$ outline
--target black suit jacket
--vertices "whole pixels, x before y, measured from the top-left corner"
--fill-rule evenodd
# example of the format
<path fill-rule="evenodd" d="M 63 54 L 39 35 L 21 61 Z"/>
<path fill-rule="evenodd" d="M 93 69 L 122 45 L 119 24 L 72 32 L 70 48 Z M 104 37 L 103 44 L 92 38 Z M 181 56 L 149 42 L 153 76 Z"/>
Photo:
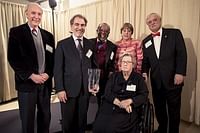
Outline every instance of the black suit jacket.
<path fill-rule="evenodd" d="M 27 23 L 21 25 L 17 27 L 14 27 L 10 29 L 8 45 L 8 60 L 15 73 L 15 79 L 16 89 L 19 91 L 29 92 L 34 91 L 37 86 L 29 77 L 30 77 L 32 73 L 38 74 L 38 65 L 37 54 L 33 38 L 31 32 L 31 31 Z M 44 47 L 45 51 L 45 71 L 49 76 L 49 78 L 45 83 L 50 90 L 52 89 L 52 83 L 53 69 L 54 59 L 55 43 L 53 35 L 49 32 L 43 29 L 39 28 L 41 33 Z"/>
<path fill-rule="evenodd" d="M 106 52 L 106 58 L 104 70 L 105 72 L 105 78 L 108 78 L 109 72 L 114 72 L 115 70 L 115 58 L 116 54 L 117 46 L 111 42 L 112 41 L 107 40 L 106 45 L 107 45 Z M 96 46 L 97 42 L 97 38 L 91 38 L 93 39 L 89 39 L 92 41 L 94 49 L 95 49 L 95 54 L 97 54 L 97 48 Z"/>
<path fill-rule="evenodd" d="M 58 42 L 55 54 L 55 65 L 54 72 L 55 84 L 56 90 L 57 92 L 65 90 L 67 94 L 67 96 L 72 97 L 76 97 L 78 96 L 80 92 L 82 87 L 84 87 L 84 92 L 88 93 L 88 68 L 95 68 L 96 66 L 95 58 L 94 54 L 94 50 L 91 43 L 88 39 L 84 38 L 83 39 L 83 55 L 82 60 L 81 62 L 80 56 L 75 44 L 73 37 L 72 36 L 70 37 L 65 39 Z"/>
<path fill-rule="evenodd" d="M 162 82 L 167 89 L 171 89 L 176 87 L 174 84 L 174 78 L 175 74 L 177 74 L 186 75 L 187 55 L 186 49 L 183 37 L 181 31 L 178 29 L 167 29 L 163 28 L 161 40 L 160 54 L 159 59 L 157 58 L 155 50 L 154 43 L 152 35 L 147 36 L 143 41 L 143 52 L 144 56 L 142 66 L 142 71 L 146 73 L 148 73 L 150 69 L 151 83 L 154 88 L 158 87 L 159 89 L 160 87 Z"/>

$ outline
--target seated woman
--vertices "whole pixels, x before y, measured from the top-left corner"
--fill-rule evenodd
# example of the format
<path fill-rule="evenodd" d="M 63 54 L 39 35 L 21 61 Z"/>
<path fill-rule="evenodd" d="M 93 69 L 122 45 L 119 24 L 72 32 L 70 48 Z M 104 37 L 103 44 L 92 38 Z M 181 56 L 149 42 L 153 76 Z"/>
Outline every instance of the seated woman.
<path fill-rule="evenodd" d="M 120 58 L 121 62 L 121 70 L 122 71 L 113 73 L 108 81 L 105 89 L 105 93 L 103 97 L 103 101 L 98 113 L 95 121 L 93 127 L 93 133 L 138 133 L 139 131 L 138 126 L 137 126 L 140 121 L 139 117 L 139 107 L 147 101 L 148 95 L 148 90 L 145 82 L 142 76 L 139 74 L 133 71 L 133 69 L 136 63 L 136 59 L 129 54 L 125 54 Z"/>

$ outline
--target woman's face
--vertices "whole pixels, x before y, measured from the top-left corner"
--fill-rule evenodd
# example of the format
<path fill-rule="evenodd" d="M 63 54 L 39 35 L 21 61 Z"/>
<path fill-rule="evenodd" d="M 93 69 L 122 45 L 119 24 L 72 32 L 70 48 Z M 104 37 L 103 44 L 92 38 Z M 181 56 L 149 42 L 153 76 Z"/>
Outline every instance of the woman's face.
<path fill-rule="evenodd" d="M 121 61 L 121 70 L 124 72 L 131 72 L 133 68 L 133 62 L 131 56 L 124 56 Z"/>
<path fill-rule="evenodd" d="M 127 40 L 131 39 L 132 33 L 132 32 L 129 28 L 125 28 L 123 29 L 121 35 L 122 33 L 122 38 L 123 40 Z"/>

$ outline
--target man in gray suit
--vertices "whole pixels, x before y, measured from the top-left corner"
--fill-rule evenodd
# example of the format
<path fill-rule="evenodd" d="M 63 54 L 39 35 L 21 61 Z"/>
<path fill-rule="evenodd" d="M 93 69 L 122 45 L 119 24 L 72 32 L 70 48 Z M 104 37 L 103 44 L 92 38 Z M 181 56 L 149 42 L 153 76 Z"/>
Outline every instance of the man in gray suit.
<path fill-rule="evenodd" d="M 185 45 L 183 37 L 179 29 L 169 29 L 161 27 L 161 18 L 157 13 L 152 13 L 147 16 L 146 22 L 148 26 L 152 33 L 146 37 L 143 41 L 143 54 L 144 56 L 142 66 L 143 75 L 147 81 L 148 72 L 150 71 L 152 91 L 155 110 L 156 116 L 159 126 L 157 132 L 162 133 L 179 133 L 180 114 L 181 100 L 181 95 L 184 78 L 186 74 L 187 58 L 187 54 Z"/>
<path fill-rule="evenodd" d="M 59 99 L 61 104 L 62 124 L 62 129 L 64 133 L 83 133 L 85 129 L 87 122 L 87 111 L 89 102 L 88 81 L 88 68 L 96 67 L 95 58 L 91 42 L 83 36 L 87 22 L 86 18 L 78 13 L 77 15 L 73 16 L 70 22 L 72 34 L 71 36 L 63 40 L 59 41 L 56 49 L 55 56 L 55 66 L 54 70 L 55 84 L 55 88 Z"/>

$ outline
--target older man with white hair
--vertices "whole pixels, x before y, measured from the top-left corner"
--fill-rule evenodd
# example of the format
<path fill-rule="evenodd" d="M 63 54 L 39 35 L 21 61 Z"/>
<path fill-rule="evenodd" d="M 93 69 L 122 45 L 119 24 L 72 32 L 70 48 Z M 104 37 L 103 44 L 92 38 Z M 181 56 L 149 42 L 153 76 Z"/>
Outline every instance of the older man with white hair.
<path fill-rule="evenodd" d="M 42 17 L 43 11 L 39 4 L 35 3 L 29 3 L 26 9 L 25 14 L 27 18 L 28 22 L 19 26 L 10 29 L 8 47 L 8 60 L 15 73 L 15 79 L 16 89 L 18 92 L 18 99 L 20 114 L 22 125 L 22 133 L 34 133 L 35 113 L 37 107 L 37 133 L 49 133 L 50 119 L 51 116 L 50 111 L 50 100 L 52 85 L 54 54 L 55 49 L 54 46 L 55 43 L 53 35 L 47 31 L 39 27 L 40 22 Z"/>

